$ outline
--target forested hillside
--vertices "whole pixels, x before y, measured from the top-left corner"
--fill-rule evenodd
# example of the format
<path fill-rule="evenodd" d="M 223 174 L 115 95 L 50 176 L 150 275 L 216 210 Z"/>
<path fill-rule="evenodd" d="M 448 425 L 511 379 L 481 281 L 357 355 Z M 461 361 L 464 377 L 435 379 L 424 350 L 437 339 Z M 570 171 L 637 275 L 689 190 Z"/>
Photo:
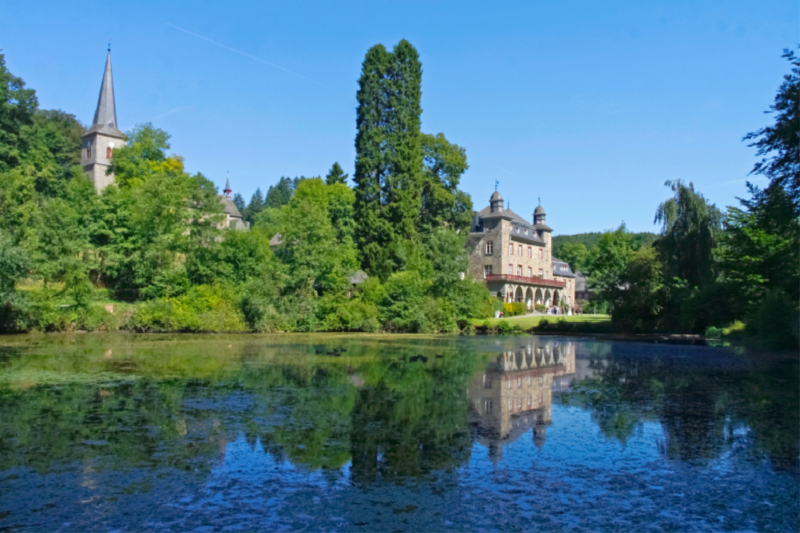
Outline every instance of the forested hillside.
<path fill-rule="evenodd" d="M 553 237 L 553 255 L 558 258 L 564 260 L 559 253 L 562 245 L 566 243 L 581 244 L 588 250 L 595 246 L 600 240 L 603 234 L 602 232 L 591 232 L 569 235 L 557 235 Z M 630 233 L 635 249 L 652 245 L 658 237 L 657 234 L 649 232 L 641 232 L 639 233 Z"/>

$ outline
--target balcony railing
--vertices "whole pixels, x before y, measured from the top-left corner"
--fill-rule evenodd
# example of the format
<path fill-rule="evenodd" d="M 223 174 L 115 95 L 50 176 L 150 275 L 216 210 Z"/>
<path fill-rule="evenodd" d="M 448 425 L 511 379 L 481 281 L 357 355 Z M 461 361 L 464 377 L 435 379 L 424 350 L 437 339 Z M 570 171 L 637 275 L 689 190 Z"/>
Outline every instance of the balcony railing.
<path fill-rule="evenodd" d="M 545 286 L 564 288 L 566 283 L 550 279 L 546 279 L 541 277 L 531 277 L 514 275 L 496 274 L 487 274 L 484 278 L 488 281 L 509 281 Z"/>

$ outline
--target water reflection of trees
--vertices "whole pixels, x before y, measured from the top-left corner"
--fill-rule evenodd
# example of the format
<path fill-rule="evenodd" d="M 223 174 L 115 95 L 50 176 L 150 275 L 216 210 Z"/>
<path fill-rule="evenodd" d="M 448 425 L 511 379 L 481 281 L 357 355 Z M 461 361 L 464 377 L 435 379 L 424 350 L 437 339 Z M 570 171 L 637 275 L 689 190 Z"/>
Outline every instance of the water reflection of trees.
<path fill-rule="evenodd" d="M 713 351 L 697 347 L 655 346 L 605 342 L 610 352 L 601 358 L 587 352 L 593 377 L 574 385 L 572 390 L 561 397 L 563 403 L 589 409 L 604 435 L 624 442 L 633 435 L 640 423 L 648 421 L 660 423 L 665 435 L 659 447 L 668 458 L 684 460 L 699 460 L 719 457 L 737 442 L 744 443 L 755 458 L 765 454 L 776 468 L 797 469 L 800 449 L 800 428 L 797 423 L 800 406 L 798 391 L 798 363 L 796 359 L 770 358 L 757 359 L 738 357 L 722 350 Z"/>
<path fill-rule="evenodd" d="M 339 358 L 316 355 L 320 348 L 314 343 L 277 345 L 204 340 L 200 342 L 122 343 L 109 348 L 107 340 L 50 346 L 50 351 L 19 350 L 0 352 L 0 471 L 21 465 L 44 473 L 54 466 L 77 462 L 85 465 L 86 475 L 98 469 L 167 466 L 189 472 L 207 472 L 241 433 L 254 448 L 257 441 L 277 462 L 290 461 L 295 467 L 334 472 L 351 461 L 351 475 L 357 481 L 423 475 L 432 470 L 455 468 L 469 460 L 473 438 L 501 445 L 531 428 L 535 444 L 543 444 L 544 426 L 537 437 L 535 423 L 549 424 L 551 391 L 571 375 L 588 376 L 556 401 L 589 409 L 604 435 L 625 442 L 643 421 L 659 423 L 663 429 L 662 452 L 671 459 L 692 460 L 715 458 L 742 441 L 755 457 L 767 456 L 777 468 L 798 468 L 798 364 L 796 360 L 753 361 L 720 351 L 635 344 L 567 343 L 556 351 L 552 341 L 499 340 L 492 353 L 486 344 L 438 341 L 433 347 L 418 341 L 393 344 L 383 340 L 342 340 L 347 355 Z M 481 411 L 489 394 L 483 375 L 499 384 L 513 378 L 512 389 L 495 390 L 494 413 L 508 415 L 493 422 Z M 423 352 L 431 357 L 428 363 L 410 363 L 408 357 Z M 533 404 L 535 386 L 542 388 L 540 403 Z"/>
<path fill-rule="evenodd" d="M 93 469 L 168 465 L 186 471 L 207 471 L 229 443 L 243 433 L 253 447 L 257 441 L 278 461 L 288 460 L 300 468 L 336 470 L 352 460 L 352 473 L 359 479 L 414 475 L 461 464 L 469 458 L 468 401 L 463 392 L 482 355 L 438 344 L 445 357 L 437 360 L 432 352 L 428 364 L 407 362 L 408 356 L 420 352 L 409 347 L 387 354 L 379 347 L 352 343 L 345 358 L 316 357 L 313 345 L 263 349 L 247 345 L 231 351 L 224 347 L 183 346 L 178 343 L 173 346 L 116 347 L 110 350 L 103 345 L 75 350 L 58 349 L 48 356 L 16 354 L 1 359 L 0 388 L 3 416 L 0 425 L 0 470 L 22 465 L 44 473 L 55 465 L 80 461 Z"/>

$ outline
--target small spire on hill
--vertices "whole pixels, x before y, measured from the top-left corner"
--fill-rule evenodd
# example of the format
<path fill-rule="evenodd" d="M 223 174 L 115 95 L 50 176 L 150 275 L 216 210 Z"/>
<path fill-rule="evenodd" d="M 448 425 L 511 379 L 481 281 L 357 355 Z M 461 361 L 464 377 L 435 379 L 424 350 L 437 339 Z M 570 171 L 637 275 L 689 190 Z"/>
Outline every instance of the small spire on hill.
<path fill-rule="evenodd" d="M 226 183 L 225 188 L 223 191 L 226 197 L 230 197 L 232 191 L 230 187 L 229 176 L 229 171 L 228 174 L 226 178 Z"/>

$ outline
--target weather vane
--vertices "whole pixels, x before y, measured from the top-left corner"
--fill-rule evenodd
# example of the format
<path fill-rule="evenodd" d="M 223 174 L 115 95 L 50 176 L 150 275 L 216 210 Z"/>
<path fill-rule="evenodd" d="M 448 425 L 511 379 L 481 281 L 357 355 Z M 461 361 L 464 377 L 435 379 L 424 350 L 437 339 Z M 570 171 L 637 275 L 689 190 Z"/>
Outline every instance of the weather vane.
<path fill-rule="evenodd" d="M 110 52 L 111 50 L 111 39 L 109 39 L 108 44 L 108 46 L 107 51 Z"/>
<path fill-rule="evenodd" d="M 497 191 L 499 183 L 499 182 L 496 178 L 495 183 L 495 191 Z"/>
<path fill-rule="evenodd" d="M 541 197 L 539 196 L 538 199 L 538 203 L 540 207 L 541 205 Z"/>

